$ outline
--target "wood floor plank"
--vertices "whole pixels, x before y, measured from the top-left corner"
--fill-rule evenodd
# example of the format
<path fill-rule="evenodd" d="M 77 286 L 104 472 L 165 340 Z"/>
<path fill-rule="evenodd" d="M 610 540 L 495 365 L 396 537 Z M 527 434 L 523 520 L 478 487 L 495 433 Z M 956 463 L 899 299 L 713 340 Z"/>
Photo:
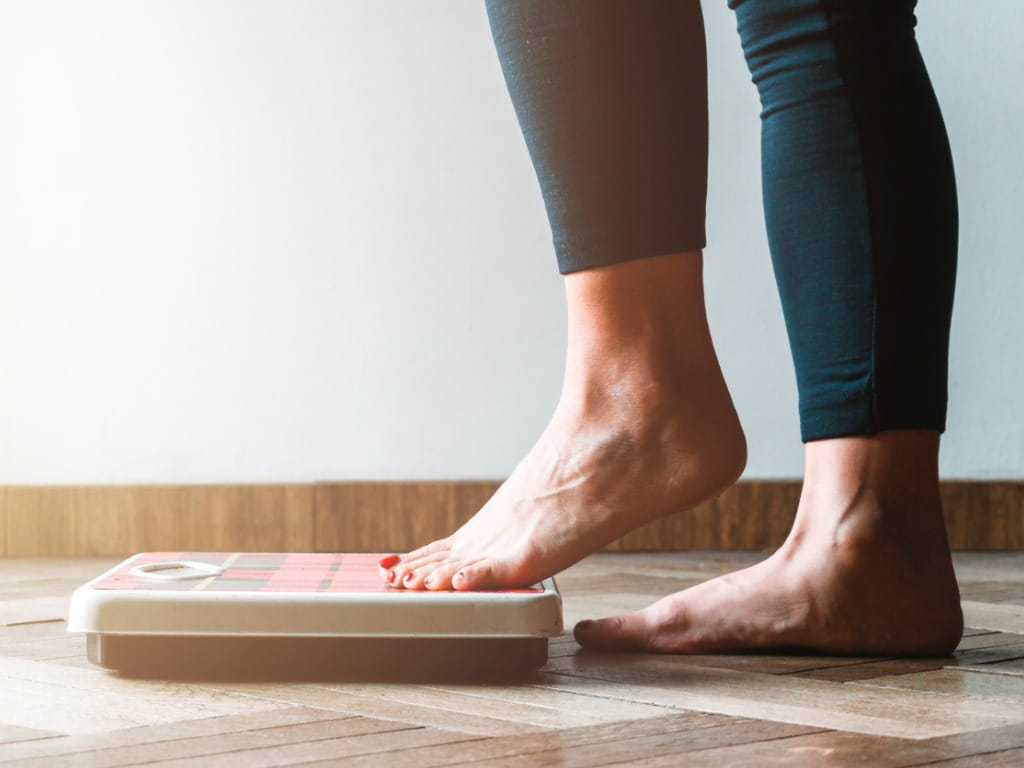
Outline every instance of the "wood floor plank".
<path fill-rule="evenodd" d="M 427 727 L 470 735 L 495 736 L 531 733 L 537 730 L 538 726 L 516 720 L 503 719 L 482 714 L 459 712 L 431 706 L 403 704 L 399 706 L 387 699 L 357 695 L 336 690 L 323 690 L 322 697 L 325 703 L 347 713 L 393 721 L 409 725 Z"/>
<path fill-rule="evenodd" d="M 593 718 L 569 709 L 492 698 L 433 687 L 392 684 L 359 685 L 347 684 L 339 686 L 324 686 L 333 691 L 348 692 L 365 697 L 388 701 L 393 705 L 396 712 L 408 705 L 439 709 L 463 716 L 482 715 L 495 719 L 516 722 L 536 728 L 546 728 L 559 729 L 581 724 L 595 722 Z"/>
<path fill-rule="evenodd" d="M 219 766 L 228 754 L 241 752 L 255 754 L 298 745 L 400 731 L 407 727 L 392 722 L 359 717 L 342 717 L 224 733 L 140 744 L 132 744 L 59 756 L 49 756 L 19 763 L 19 768 L 58 768 L 87 766 L 91 768 L 109 768 L 155 762 L 183 761 L 192 763 L 203 760 L 216 761 Z"/>
<path fill-rule="evenodd" d="M 810 677 L 816 677 L 815 672 L 831 670 L 835 668 L 875 663 L 880 660 L 874 657 L 850 657 L 792 654 L 688 654 L 685 659 L 688 664 L 741 671 L 748 670 L 766 674 L 791 674 L 804 673 Z M 585 657 L 588 653 L 569 635 L 551 640 L 549 644 L 549 659 L 555 659 L 581 654 Z M 924 669 L 941 668 L 949 663 L 949 656 L 936 661 L 930 660 L 923 665 Z M 989 638 L 1010 637 L 1004 644 L 1012 644 L 1018 636 L 989 633 Z M 852 672 L 849 679 L 859 679 L 873 676 L 869 674 L 861 675 Z M 998 641 L 993 640 L 992 645 L 999 645 Z M 888 662 L 892 659 L 881 659 Z"/>
<path fill-rule="evenodd" d="M 63 583 L 61 579 L 40 579 L 22 581 L 14 583 L 0 583 L 0 601 L 41 597 L 49 597 L 73 590 L 78 584 Z"/>
<path fill-rule="evenodd" d="M 643 761 L 644 766 L 650 768 L 673 768 L 682 764 L 689 768 L 722 768 L 726 766 L 748 766 L 759 768 L 845 768 L 851 766 L 868 766 L 872 768 L 908 768 L 921 765 L 932 765 L 936 768 L 945 768 L 947 762 L 939 762 L 977 754 L 1017 748 L 1024 733 L 1019 725 L 932 739 L 916 740 L 874 736 L 840 731 L 828 731 L 782 738 L 774 740 L 727 746 L 686 753 L 681 761 L 678 755 Z"/>
<path fill-rule="evenodd" d="M 906 675 L 942 669 L 950 663 L 949 656 L 940 658 L 880 659 L 851 665 L 824 667 L 795 671 L 795 675 L 804 678 L 837 683 L 844 683 L 898 675 Z"/>
<path fill-rule="evenodd" d="M 0 657 L 0 678 L 4 683 L 0 690 L 0 723 L 72 734 L 90 733 L 147 724 L 264 710 L 285 706 L 279 703 L 235 695 L 205 691 L 193 685 L 152 682 L 117 678 L 96 669 L 79 669 L 38 661 Z"/>
<path fill-rule="evenodd" d="M 1024 643 L 1014 643 L 1002 645 L 981 647 L 967 651 L 957 652 L 954 656 L 956 666 L 973 666 L 991 664 L 998 664 L 1019 659 L 1024 657 Z"/>
<path fill-rule="evenodd" d="M 995 674 L 1006 675 L 1020 678 L 1024 677 L 1024 659 L 1020 658 L 1015 658 L 997 662 L 987 663 L 983 665 L 977 665 L 964 667 L 969 670 L 989 674 Z M 1020 682 L 1024 685 L 1024 679 Z"/>
<path fill-rule="evenodd" d="M 816 656 L 795 654 L 695 654 L 686 656 L 686 662 L 695 666 L 778 675 L 804 673 L 811 677 L 816 672 L 857 667 L 874 660 L 864 657 L 833 657 L 821 655 Z"/>
<path fill-rule="evenodd" d="M 9 556 L 0 558 L 0 584 L 4 584 L 41 578 L 76 581 L 87 575 L 100 573 L 121 560 L 119 556 L 108 557 L 94 556 L 57 556 L 53 557 L 35 556 Z"/>
<path fill-rule="evenodd" d="M 985 674 L 968 669 L 946 668 L 913 674 L 902 674 L 859 681 L 853 684 L 875 687 L 927 691 L 965 698 L 1024 703 L 1024 682 L 1007 675 Z"/>
<path fill-rule="evenodd" d="M 388 757 L 392 751 L 414 748 L 419 749 L 440 744 L 446 746 L 479 739 L 475 736 L 428 728 L 407 727 L 387 731 L 336 738 L 319 739 L 276 746 L 258 747 L 178 759 L 163 760 L 150 758 L 146 764 L 163 768 L 207 768 L 213 760 L 219 768 L 269 768 L 321 763 L 335 764 L 345 757 L 370 754 L 375 756 L 379 764 L 389 762 Z"/>
<path fill-rule="evenodd" d="M 325 708 L 339 713 L 372 717 L 393 721 L 409 726 L 423 726 L 469 734 L 493 736 L 532 732 L 542 727 L 532 722 L 537 717 L 516 717 L 498 716 L 479 711 L 465 711 L 465 707 L 454 709 L 444 707 L 442 702 L 429 699 L 422 703 L 403 701 L 380 695 L 360 695 L 354 688 L 324 685 L 268 685 L 254 683 L 250 684 L 235 684 L 226 688 L 218 685 L 209 687 L 301 706 Z"/>
<path fill-rule="evenodd" d="M 358 683 L 279 687 L 256 684 L 240 684 L 218 689 L 267 697 L 308 706 L 323 706 L 349 712 L 372 708 L 377 716 L 409 723 L 489 735 L 524 732 L 540 729 L 558 729 L 623 719 L 660 716 L 669 711 L 662 707 L 626 704 L 561 692 L 545 691 L 526 686 L 480 685 L 407 685 L 388 683 L 362 684 Z"/>
<path fill-rule="evenodd" d="M 1024 746 L 1024 631 L 1019 631 L 1024 607 L 1013 602 L 1024 562 L 1020 553 L 958 553 L 956 561 L 963 585 L 969 627 L 952 659 L 861 659 L 772 654 L 643 655 L 582 653 L 569 631 L 549 644 L 550 663 L 529 684 L 507 685 L 326 683 L 322 684 L 170 683 L 123 679 L 93 668 L 85 657 L 83 637 L 66 633 L 63 617 L 69 592 L 121 559 L 0 558 L 0 766 L 117 765 L 142 762 L 175 765 L 387 764 L 424 768 L 433 765 L 593 765 L 633 760 L 648 765 L 870 765 L 874 768 L 902 768 L 941 761 L 968 766 L 1017 764 Z M 577 619 L 619 613 L 647 605 L 665 593 L 759 561 L 765 554 L 737 552 L 649 553 L 598 553 L 560 575 L 568 630 Z"/>
<path fill-rule="evenodd" d="M 1009 600 L 1018 600 L 1024 598 L 1024 584 L 1018 581 L 982 581 L 978 582 L 964 582 L 959 584 L 961 599 L 980 602 L 999 602 Z"/>
<path fill-rule="evenodd" d="M 976 635 L 962 641 L 952 657 L 884 659 L 867 660 L 851 665 L 802 670 L 795 672 L 798 676 L 833 682 L 848 682 L 869 680 L 874 678 L 919 673 L 951 667 L 973 667 L 1003 662 L 1024 657 L 1024 643 L 1019 641 L 1020 636 L 1015 634 L 993 633 L 989 635 Z"/>
<path fill-rule="evenodd" d="M 1024 747 L 1015 749 L 987 752 L 960 758 L 956 758 L 938 763 L 931 763 L 936 768 L 1020 768 L 1024 763 Z"/>
<path fill-rule="evenodd" d="M 0 655 L 3 655 L 3 649 L 20 645 L 58 640 L 65 640 L 72 639 L 84 641 L 85 635 L 77 633 L 68 633 L 68 623 L 62 620 L 37 622 L 24 622 L 0 627 Z"/>
<path fill-rule="evenodd" d="M 67 623 L 63 620 L 48 620 L 42 621 L 19 622 L 14 624 L 0 626 L 0 647 L 4 644 L 14 645 L 25 642 L 32 642 L 60 637 L 74 636 L 66 631 Z"/>
<path fill-rule="evenodd" d="M 686 658 L 687 662 L 695 665 L 738 670 L 750 670 L 768 674 L 789 674 L 843 666 L 863 664 L 877 660 L 871 657 L 833 657 L 821 655 L 781 654 L 689 654 Z M 552 659 L 587 653 L 574 639 L 571 632 L 549 641 L 549 658 Z M 992 632 L 986 632 L 989 638 L 1009 637 L 1005 644 L 1013 643 L 1015 636 Z M 938 669 L 949 661 L 947 657 L 938 665 Z M 998 640 L 992 640 L 992 645 L 1000 644 Z"/>
<path fill-rule="evenodd" d="M 969 626 L 965 626 L 963 632 L 963 636 L 969 636 L 983 634 L 991 634 L 995 632 L 995 630 L 982 629 L 978 628 L 974 628 Z"/>
<path fill-rule="evenodd" d="M 841 685 L 793 676 L 776 676 L 688 665 L 683 657 L 657 657 L 649 655 L 594 654 L 594 658 L 580 661 L 578 656 L 554 660 L 551 667 L 559 672 L 545 674 L 548 687 L 612 698 L 832 729 L 917 739 L 1024 721 L 1024 706 L 954 699 L 941 695 L 914 691 L 892 691 L 883 695 L 870 693 L 863 687 Z"/>
<path fill-rule="evenodd" d="M 70 557 L 47 558 L 4 557 L 0 559 L 0 600 L 34 597 L 52 597 L 73 591 L 76 587 L 101 574 L 124 558 Z"/>
<path fill-rule="evenodd" d="M 636 720 L 653 717 L 660 717 L 672 712 L 670 708 L 653 705 L 616 701 L 525 685 L 463 685 L 456 687 L 429 686 L 430 695 L 440 692 L 445 694 L 456 693 L 468 704 L 472 706 L 479 700 L 491 702 L 500 707 L 513 706 L 541 707 L 558 711 L 565 727 L 621 721 L 625 719 Z"/>
<path fill-rule="evenodd" d="M 571 629 L 578 622 L 584 619 L 610 616 L 642 609 L 653 602 L 653 598 L 643 595 L 624 593 L 609 593 L 601 595 L 568 595 L 563 593 L 563 620 L 566 627 Z"/>
<path fill-rule="evenodd" d="M 333 711 L 302 707 L 283 707 L 276 709 L 232 715 L 225 715 L 146 726 L 139 726 L 80 735 L 63 735 L 41 741 L 25 742 L 6 746 L 0 757 L 0 765 L 11 763 L 21 766 L 36 759 L 44 766 L 63 756 L 78 755 L 82 753 L 101 753 L 105 750 L 130 746 L 153 745 L 184 739 L 215 736 L 286 725 L 338 719 L 340 714 Z"/>
<path fill-rule="evenodd" d="M 996 604 L 966 600 L 962 601 L 965 623 L 975 627 L 1015 633 L 1024 633 L 1024 606 L 1008 604 Z"/>
<path fill-rule="evenodd" d="M 63 621 L 66 617 L 70 599 L 70 595 L 55 595 L 57 596 L 37 597 L 0 601 L 0 626 L 37 622 Z"/>
<path fill-rule="evenodd" d="M 1024 744 L 1024 724 L 1016 723 L 1009 725 L 933 738 L 925 741 L 922 744 L 933 749 L 947 757 L 961 757 L 988 751 L 998 751 L 1017 748 Z"/>
<path fill-rule="evenodd" d="M 54 732 L 31 728 L 0 724 L 0 745 L 4 745 L 5 752 L 11 743 L 30 741 L 55 737 L 61 735 Z M 5 753 L 0 752 L 0 757 Z"/>
<path fill-rule="evenodd" d="M 978 648 L 994 647 L 1021 643 L 1024 644 L 1024 635 L 1019 634 L 986 630 L 975 630 L 973 634 L 968 635 L 965 629 L 965 635 L 957 646 L 957 652 L 971 650 Z"/>
<path fill-rule="evenodd" d="M 8 635 L 13 634 L 9 632 L 0 632 L 0 656 L 42 661 L 72 657 L 86 657 L 86 641 L 84 635 L 70 634 L 63 632 L 58 635 L 12 640 Z M 58 624 L 38 625 L 21 625 L 26 627 L 47 626 L 55 626 L 63 628 L 63 622 Z M 8 627 L 14 629 L 19 627 Z"/>
<path fill-rule="evenodd" d="M 702 730 L 742 720 L 693 712 L 680 712 L 674 714 L 637 721 L 629 720 L 567 729 L 559 732 L 543 731 L 526 736 L 490 738 L 449 745 L 392 751 L 387 756 L 387 768 L 433 768 L 440 766 L 461 764 L 476 765 L 485 761 L 523 754 L 527 764 L 532 753 L 583 745 L 608 745 L 627 738 L 659 735 L 673 737 L 694 730 Z M 339 766 L 352 766 L 379 767 L 380 763 L 372 754 L 331 762 Z"/>
<path fill-rule="evenodd" d="M 560 766 L 571 768 L 580 768 L 628 763 L 633 764 L 656 765 L 663 760 L 665 765 L 679 766 L 681 752 L 687 756 L 707 749 L 738 744 L 758 743 L 763 745 L 768 741 L 818 732 L 815 728 L 755 720 L 740 722 L 670 734 L 659 734 L 629 737 L 605 744 L 592 744 L 557 748 L 541 752 L 531 752 L 525 755 L 487 760 L 475 764 L 485 766 Z"/>

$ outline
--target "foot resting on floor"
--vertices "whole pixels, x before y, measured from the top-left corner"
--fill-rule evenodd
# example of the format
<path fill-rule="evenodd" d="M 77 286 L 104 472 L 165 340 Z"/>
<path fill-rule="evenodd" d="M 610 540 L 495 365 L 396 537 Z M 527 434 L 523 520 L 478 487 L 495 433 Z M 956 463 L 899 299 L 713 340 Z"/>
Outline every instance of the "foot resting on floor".
<path fill-rule="evenodd" d="M 849 655 L 945 655 L 954 649 L 961 638 L 963 619 L 935 479 L 915 487 L 912 467 L 900 467 L 902 459 L 913 459 L 914 445 L 900 445 L 899 433 L 885 433 L 891 449 L 907 453 L 895 462 L 882 462 L 893 477 L 893 483 L 863 482 L 838 470 L 836 461 L 811 461 L 818 444 L 809 444 L 808 476 L 792 533 L 777 552 L 754 566 L 706 582 L 661 599 L 644 610 L 601 620 L 580 622 L 575 629 L 576 640 L 587 649 L 685 653 L 706 653 L 782 648 Z"/>

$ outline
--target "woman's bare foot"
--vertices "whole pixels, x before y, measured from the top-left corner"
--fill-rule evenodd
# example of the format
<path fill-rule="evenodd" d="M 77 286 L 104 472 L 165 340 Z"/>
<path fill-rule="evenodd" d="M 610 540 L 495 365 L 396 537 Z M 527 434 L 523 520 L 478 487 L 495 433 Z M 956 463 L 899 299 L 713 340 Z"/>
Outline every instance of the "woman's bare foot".
<path fill-rule="evenodd" d="M 667 597 L 636 613 L 576 625 L 575 636 L 583 646 L 594 649 L 697 653 L 774 648 L 801 648 L 819 652 L 862 655 L 941 655 L 951 652 L 960 639 L 963 621 L 939 499 L 937 473 L 938 433 L 921 431 L 891 431 L 874 436 L 817 441 L 807 444 L 804 490 L 792 532 L 782 547 L 764 562 Z"/>
<path fill-rule="evenodd" d="M 382 576 L 394 586 L 436 590 L 525 586 L 556 573 L 632 529 L 715 496 L 737 479 L 746 459 L 745 441 L 715 355 L 704 311 L 700 252 L 651 257 L 569 274 L 566 279 L 569 320 L 567 360 L 562 394 L 552 419 L 534 447 L 482 509 L 453 535 L 414 551 L 392 567 L 393 560 L 383 561 Z"/>

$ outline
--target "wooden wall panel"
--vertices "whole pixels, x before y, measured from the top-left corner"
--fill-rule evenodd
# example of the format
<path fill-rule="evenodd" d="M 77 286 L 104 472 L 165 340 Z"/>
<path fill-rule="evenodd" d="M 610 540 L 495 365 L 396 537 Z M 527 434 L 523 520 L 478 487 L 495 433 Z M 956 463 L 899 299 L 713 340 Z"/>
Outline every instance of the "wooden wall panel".
<path fill-rule="evenodd" d="M 947 482 L 942 484 L 942 495 L 951 547 L 955 549 L 984 550 L 993 549 L 1024 549 L 1024 482 L 998 482 L 964 481 L 960 482 Z"/>
<path fill-rule="evenodd" d="M 315 545 L 318 551 L 387 551 L 404 552 L 448 534 L 468 519 L 490 496 L 500 483 L 496 482 L 358 482 L 354 483 L 321 483 L 316 486 L 315 500 L 316 520 Z"/>
<path fill-rule="evenodd" d="M 313 545 L 313 487 L 308 485 L 285 486 L 255 485 L 247 486 L 121 486 L 7 487 L 7 554 L 20 556 L 39 555 L 112 555 L 149 550 L 310 550 Z"/>
<path fill-rule="evenodd" d="M 7 534 L 7 518 L 6 499 L 7 495 L 6 488 L 0 486 L 0 557 L 7 554 L 6 540 Z"/>
<path fill-rule="evenodd" d="M 356 482 L 297 485 L 0 487 L 0 553 L 15 556 L 76 555 L 115 555 L 146 550 L 383 551 L 403 552 L 450 533 L 482 506 L 500 483 L 482 482 Z M 794 516 L 801 486 L 797 481 L 742 482 L 711 502 L 640 528 L 607 547 L 613 550 L 660 550 L 705 549 L 772 550 L 783 541 Z M 951 546 L 955 549 L 1024 549 L 1024 482 L 947 482 L 942 487 Z"/>
<path fill-rule="evenodd" d="M 75 488 L 68 487 L 25 488 L 10 487 L 6 489 L 7 507 L 7 538 L 6 551 L 8 555 L 60 555 L 78 550 L 85 554 L 83 545 L 76 540 L 74 526 L 74 504 Z M 102 516 L 102 509 L 94 511 L 94 516 L 98 521 Z"/>
<path fill-rule="evenodd" d="M 277 486 L 227 486 L 167 487 L 137 496 L 136 518 L 138 550 L 170 549 L 228 551 L 310 551 L 313 546 L 313 488 L 308 485 Z"/>
<path fill-rule="evenodd" d="M 732 549 L 752 550 L 774 549 L 783 541 L 792 523 L 800 493 L 800 483 L 795 481 L 740 483 L 727 490 L 719 497 L 688 511 L 684 511 L 642 527 L 628 534 L 607 548 L 621 550 Z"/>

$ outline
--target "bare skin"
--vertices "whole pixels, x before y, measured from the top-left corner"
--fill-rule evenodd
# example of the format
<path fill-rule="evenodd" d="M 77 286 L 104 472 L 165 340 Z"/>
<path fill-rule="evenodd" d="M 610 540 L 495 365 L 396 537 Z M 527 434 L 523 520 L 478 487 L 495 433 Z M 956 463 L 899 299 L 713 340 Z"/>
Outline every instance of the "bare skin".
<path fill-rule="evenodd" d="M 561 396 L 551 420 L 534 447 L 482 509 L 452 535 L 414 551 L 395 564 L 394 559 L 382 561 L 382 577 L 394 586 L 429 590 L 493 588 L 528 585 L 556 573 L 641 524 L 693 506 L 720 493 L 737 479 L 746 462 L 745 440 L 714 351 L 705 314 L 700 251 L 645 258 L 569 274 L 565 279 L 569 320 L 566 368 Z"/>
<path fill-rule="evenodd" d="M 805 484 L 794 527 L 783 546 L 763 562 L 669 596 L 638 612 L 576 625 L 575 636 L 583 646 L 594 649 L 697 653 L 788 647 L 828 653 L 866 655 L 943 655 L 953 650 L 961 637 L 963 621 L 939 500 L 937 465 L 939 434 L 928 431 L 891 431 L 872 436 L 817 441 L 807 444 Z"/>
<path fill-rule="evenodd" d="M 405 556 L 382 560 L 381 576 L 395 587 L 434 590 L 525 586 L 558 572 L 625 533 L 656 518 L 691 507 L 721 492 L 737 478 L 745 463 L 745 441 L 714 352 L 704 311 L 700 252 L 657 256 L 567 275 L 569 322 L 567 361 L 561 398 L 546 431 L 491 500 L 457 532 Z M 578 624 L 574 635 L 583 646 L 596 649 L 694 653 L 787 647 L 839 654 L 927 655 L 949 653 L 961 638 L 962 618 L 938 492 L 938 433 L 929 431 L 891 431 L 872 436 L 815 441 L 807 445 L 804 489 L 792 531 L 781 549 L 759 564 L 666 597 L 640 612 Z"/>

